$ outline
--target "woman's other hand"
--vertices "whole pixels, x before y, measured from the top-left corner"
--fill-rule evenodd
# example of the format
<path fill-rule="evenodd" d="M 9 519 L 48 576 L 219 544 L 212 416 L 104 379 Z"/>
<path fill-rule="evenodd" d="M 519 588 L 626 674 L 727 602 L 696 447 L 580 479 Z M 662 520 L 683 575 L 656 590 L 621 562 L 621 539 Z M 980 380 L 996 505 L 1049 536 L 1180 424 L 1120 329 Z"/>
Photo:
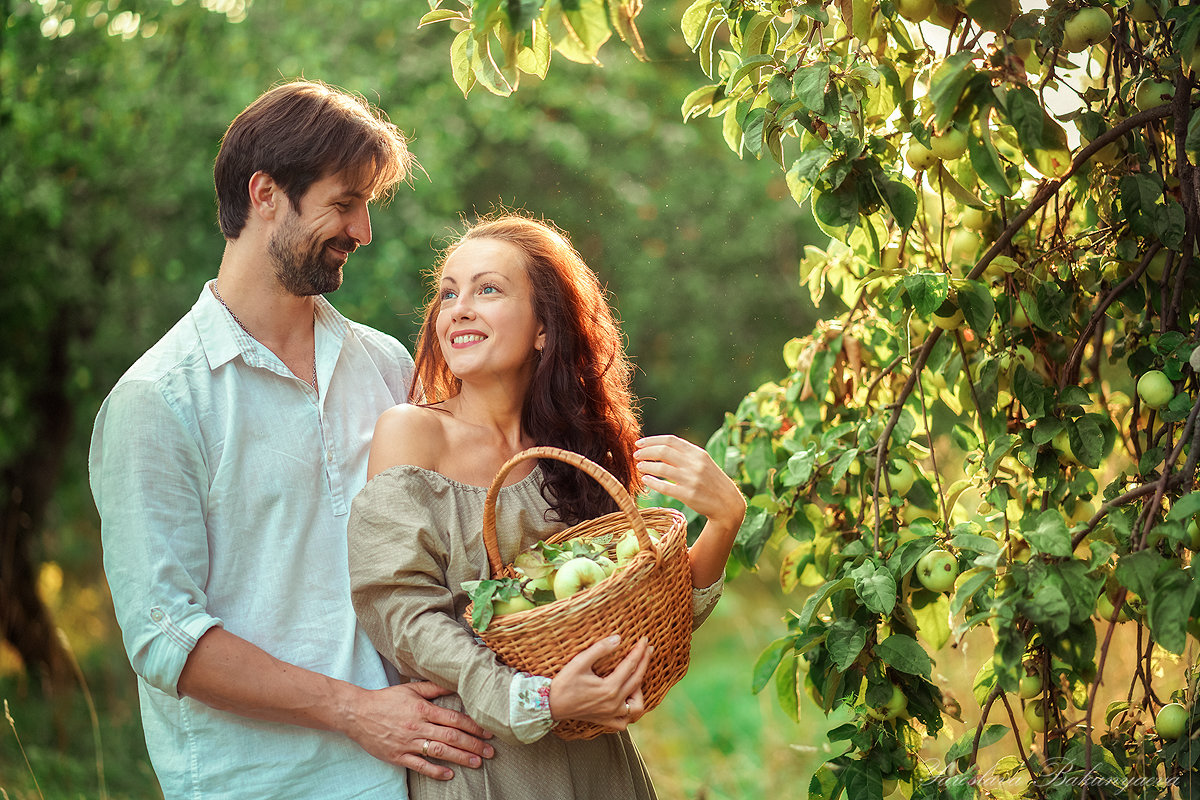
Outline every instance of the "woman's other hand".
<path fill-rule="evenodd" d="M 720 578 L 746 511 L 746 502 L 738 488 L 703 448 L 672 435 L 655 435 L 638 440 L 634 456 L 647 488 L 678 500 L 708 521 L 690 551 L 693 585 L 704 589 Z"/>
<path fill-rule="evenodd" d="M 624 730 L 645 713 L 641 684 L 653 649 L 645 638 L 641 639 L 609 675 L 602 677 L 594 672 L 595 663 L 614 651 L 620 644 L 620 636 L 612 636 L 597 642 L 569 661 L 551 681 L 549 698 L 551 714 L 555 720 L 574 719 L 592 722 L 617 730 Z"/>

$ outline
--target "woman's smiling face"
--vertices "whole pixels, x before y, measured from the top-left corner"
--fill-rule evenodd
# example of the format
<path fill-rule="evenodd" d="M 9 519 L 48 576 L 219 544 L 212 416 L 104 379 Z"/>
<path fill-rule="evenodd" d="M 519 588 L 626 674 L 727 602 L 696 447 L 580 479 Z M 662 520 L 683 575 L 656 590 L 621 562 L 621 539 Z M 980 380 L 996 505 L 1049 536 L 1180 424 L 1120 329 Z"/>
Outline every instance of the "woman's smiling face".
<path fill-rule="evenodd" d="M 534 313 L 530 282 L 522 251 L 508 242 L 495 239 L 471 239 L 461 243 L 444 263 L 439 285 L 440 306 L 436 322 L 436 333 L 446 364 L 461 381 L 484 375 L 504 376 L 517 373 L 532 363 L 535 351 L 544 346 L 545 332 Z"/>

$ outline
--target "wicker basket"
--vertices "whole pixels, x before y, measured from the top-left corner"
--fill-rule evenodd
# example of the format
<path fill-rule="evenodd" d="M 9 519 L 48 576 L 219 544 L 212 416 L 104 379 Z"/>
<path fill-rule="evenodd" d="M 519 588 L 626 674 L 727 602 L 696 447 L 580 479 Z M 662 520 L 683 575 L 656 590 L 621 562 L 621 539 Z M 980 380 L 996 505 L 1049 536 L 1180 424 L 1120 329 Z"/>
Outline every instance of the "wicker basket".
<path fill-rule="evenodd" d="M 517 454 L 500 469 L 486 496 L 483 521 L 483 537 L 492 578 L 515 577 L 513 568 L 503 563 L 496 540 L 496 498 L 507 474 L 516 464 L 529 459 L 550 458 L 576 466 L 598 481 L 622 510 L 571 527 L 546 540 L 554 545 L 573 538 L 589 539 L 612 534 L 609 556 L 621 534 L 632 527 L 642 547 L 635 557 L 605 580 L 572 596 L 532 609 L 495 617 L 480 637 L 505 665 L 534 674 L 553 678 L 571 658 L 599 640 L 616 633 L 622 638 L 619 649 L 595 664 L 595 673 L 607 676 L 643 636 L 655 647 L 641 686 L 646 710 L 653 709 L 688 670 L 692 626 L 691 579 L 686 540 L 686 520 L 680 512 L 666 508 L 639 509 L 619 482 L 600 466 L 578 454 L 552 447 L 535 447 Z M 590 739 L 613 730 L 594 723 L 577 720 L 562 720 L 552 730 L 562 739 Z M 649 537 L 648 527 L 660 535 L 657 547 Z M 469 621 L 473 608 L 467 607 L 466 616 Z"/>

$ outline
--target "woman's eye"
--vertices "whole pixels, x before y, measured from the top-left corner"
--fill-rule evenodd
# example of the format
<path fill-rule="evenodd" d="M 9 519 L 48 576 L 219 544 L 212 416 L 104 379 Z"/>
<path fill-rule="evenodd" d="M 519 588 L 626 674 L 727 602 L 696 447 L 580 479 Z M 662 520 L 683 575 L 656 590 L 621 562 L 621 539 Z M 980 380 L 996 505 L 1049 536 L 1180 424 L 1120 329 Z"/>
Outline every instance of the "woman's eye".
<path fill-rule="evenodd" d="M 453 300 L 457 297 L 457 293 L 455 291 L 448 289 L 443 289 L 440 294 L 440 299 L 443 301 Z"/>
<path fill-rule="evenodd" d="M 480 294 L 493 294 L 498 292 L 498 288 L 490 285 L 486 285 L 480 288 Z"/>

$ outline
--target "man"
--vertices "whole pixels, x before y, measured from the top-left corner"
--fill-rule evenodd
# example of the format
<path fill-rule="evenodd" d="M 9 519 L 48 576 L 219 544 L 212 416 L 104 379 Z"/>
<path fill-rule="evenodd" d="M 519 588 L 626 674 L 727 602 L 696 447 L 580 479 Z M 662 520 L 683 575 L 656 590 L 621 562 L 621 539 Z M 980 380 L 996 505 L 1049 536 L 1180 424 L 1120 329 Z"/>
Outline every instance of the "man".
<path fill-rule="evenodd" d="M 402 134 L 367 102 L 319 83 L 293 81 L 268 91 L 233 120 L 214 166 L 219 218 L 226 245 L 217 279 L 206 284 L 193 308 L 123 376 L 99 410 L 90 450 L 91 485 L 101 517 L 105 567 L 127 651 L 137 675 L 147 747 L 166 798 L 405 798 L 405 766 L 433 777 L 448 778 L 452 770 L 427 758 L 475 767 L 493 752 L 472 720 L 428 702 L 445 692 L 426 682 L 389 686 L 384 664 L 356 622 L 349 595 L 346 524 L 352 498 L 364 486 L 371 433 L 378 414 L 406 398 L 413 371 L 411 356 L 396 339 L 343 318 L 321 295 L 339 288 L 347 256 L 371 239 L 368 204 L 405 178 L 411 161 Z"/>

